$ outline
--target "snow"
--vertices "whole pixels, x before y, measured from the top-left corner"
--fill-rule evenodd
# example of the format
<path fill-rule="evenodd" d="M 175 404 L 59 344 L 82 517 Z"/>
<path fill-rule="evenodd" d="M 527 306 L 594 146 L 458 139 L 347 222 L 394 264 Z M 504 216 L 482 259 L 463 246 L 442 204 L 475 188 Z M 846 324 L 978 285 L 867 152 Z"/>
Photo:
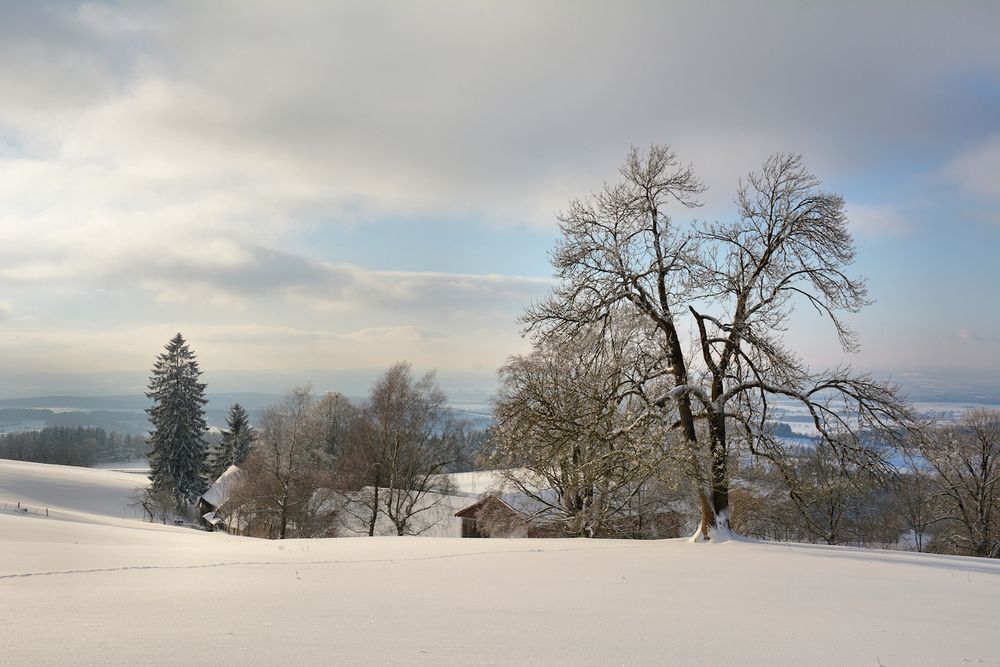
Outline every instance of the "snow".
<path fill-rule="evenodd" d="M 241 475 L 241 471 L 239 467 L 235 465 L 231 465 L 216 479 L 202 495 L 201 498 L 216 508 L 221 507 L 228 499 L 234 485 L 237 484 Z"/>
<path fill-rule="evenodd" d="M 450 479 L 455 491 L 460 494 L 468 494 L 476 497 L 488 491 L 501 487 L 505 481 L 502 473 L 495 471 L 471 471 L 473 472 L 451 473 L 444 476 Z"/>
<path fill-rule="evenodd" d="M 146 476 L 125 472 L 7 460 L 0 459 L 0 507 L 9 502 L 50 509 L 50 516 L 69 520 L 105 523 L 108 517 L 133 519 L 141 517 L 141 511 L 129 506 L 136 491 L 148 484 Z"/>
<path fill-rule="evenodd" d="M 148 476 L 150 470 L 148 461 L 145 457 L 137 459 L 117 461 L 99 463 L 91 467 L 99 469 L 115 470 Z"/>
<path fill-rule="evenodd" d="M 119 505 L 142 478 L 130 474 L 0 461 L 0 500 L 21 496 L 64 512 L 62 519 L 0 512 L 0 661 L 5 665 L 58 664 L 157 665 L 314 664 L 463 664 L 962 665 L 1000 662 L 1000 561 L 818 546 L 744 542 L 689 544 L 686 540 L 644 541 L 422 538 L 377 538 L 265 541 L 130 520 Z"/>
<path fill-rule="evenodd" d="M 512 474 L 534 490 L 542 490 L 548 488 L 545 480 L 525 468 L 513 468 L 504 470 L 478 471 L 447 474 L 443 476 L 448 478 L 457 494 L 471 496 L 476 499 L 485 493 L 498 493 L 512 490 L 512 485 L 506 476 Z"/>

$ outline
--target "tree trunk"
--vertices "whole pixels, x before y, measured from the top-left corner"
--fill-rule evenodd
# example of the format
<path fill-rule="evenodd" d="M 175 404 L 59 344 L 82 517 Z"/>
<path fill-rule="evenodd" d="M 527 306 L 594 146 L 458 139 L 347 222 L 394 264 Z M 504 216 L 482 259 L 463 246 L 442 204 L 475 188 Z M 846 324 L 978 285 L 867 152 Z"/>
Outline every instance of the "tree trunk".
<path fill-rule="evenodd" d="M 712 540 L 713 534 L 723 538 L 731 534 L 729 519 L 729 504 L 728 463 L 724 413 L 709 419 L 709 443 L 711 467 L 709 489 L 700 491 L 701 518 L 696 538 L 705 541 Z"/>
<path fill-rule="evenodd" d="M 369 523 L 369 529 L 368 536 L 374 536 L 377 520 L 378 513 L 379 491 L 377 484 L 374 488 L 374 494 L 371 507 L 372 511 L 371 517 Z"/>
<path fill-rule="evenodd" d="M 731 532 L 729 520 L 729 489 L 727 480 L 713 482 L 713 491 L 712 489 L 714 515 L 715 521 L 712 527 L 718 532 L 727 534 Z"/>
<path fill-rule="evenodd" d="M 726 483 L 717 485 L 713 482 L 710 494 L 703 491 L 699 492 L 700 508 L 700 521 L 698 529 L 694 537 L 698 541 L 709 541 L 714 538 L 724 538 L 732 533 L 729 521 L 729 490 Z"/>
<path fill-rule="evenodd" d="M 699 541 L 708 541 L 710 538 L 710 530 L 714 525 L 715 522 L 711 504 L 704 490 L 699 489 L 700 521 L 698 529 L 692 539 Z"/>
<path fill-rule="evenodd" d="M 727 455 L 724 440 L 720 443 L 713 438 L 712 465 L 712 482 L 711 491 L 712 497 L 713 521 L 711 528 L 722 535 L 730 534 L 729 515 L 729 489 L 727 469 Z"/>

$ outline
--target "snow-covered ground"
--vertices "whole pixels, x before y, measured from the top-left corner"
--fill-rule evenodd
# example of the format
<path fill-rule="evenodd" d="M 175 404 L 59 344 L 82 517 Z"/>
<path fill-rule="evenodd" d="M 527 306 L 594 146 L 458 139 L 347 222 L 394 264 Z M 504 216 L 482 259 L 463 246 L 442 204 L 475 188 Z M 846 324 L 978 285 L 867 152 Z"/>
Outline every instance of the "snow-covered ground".
<path fill-rule="evenodd" d="M 95 469 L 109 470 L 113 470 L 121 472 L 126 472 L 143 475 L 148 475 L 149 471 L 149 460 L 144 458 L 99 463 L 93 466 Z"/>
<path fill-rule="evenodd" d="M 0 664 L 166 664 L 404 664 L 945 665 L 1000 664 L 1000 561 L 799 545 L 742 543 L 690 544 L 684 541 L 522 540 L 388 538 L 264 541 L 129 520 L 127 482 L 141 483 L 140 475 L 0 461 L 0 502 L 20 496 L 59 510 L 60 518 L 0 512 Z"/>
<path fill-rule="evenodd" d="M 132 519 L 141 517 L 141 512 L 130 506 L 136 491 L 148 483 L 146 476 L 115 470 L 103 470 L 70 466 L 52 465 L 0 459 L 0 507 L 14 503 L 49 510 L 50 517 L 93 523 L 106 523 L 109 518 L 125 518 Z"/>

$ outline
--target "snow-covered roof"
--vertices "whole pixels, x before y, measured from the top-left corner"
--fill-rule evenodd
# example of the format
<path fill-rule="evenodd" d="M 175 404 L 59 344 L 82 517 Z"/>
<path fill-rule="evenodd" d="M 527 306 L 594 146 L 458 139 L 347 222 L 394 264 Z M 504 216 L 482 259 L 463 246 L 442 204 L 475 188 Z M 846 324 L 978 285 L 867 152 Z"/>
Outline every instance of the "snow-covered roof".
<path fill-rule="evenodd" d="M 217 526 L 223 523 L 223 520 L 214 512 L 208 512 L 201 517 L 209 524 L 213 526 Z"/>
<path fill-rule="evenodd" d="M 498 497 L 507 505 L 519 513 L 526 515 L 532 515 L 542 513 L 552 505 L 558 503 L 558 498 L 556 493 L 553 489 L 549 489 L 538 492 L 538 499 L 522 492 L 505 492 Z"/>
<path fill-rule="evenodd" d="M 238 466 L 232 465 L 202 494 L 201 499 L 213 507 L 218 508 L 222 506 L 228 499 L 234 485 L 238 482 L 242 472 Z"/>
<path fill-rule="evenodd" d="M 551 506 L 557 502 L 556 492 L 552 489 L 539 492 L 539 497 L 545 500 L 545 502 L 520 491 L 514 491 L 497 494 L 493 493 L 485 494 L 478 500 L 456 512 L 455 516 L 468 516 L 472 512 L 477 510 L 489 498 L 497 499 L 513 511 L 525 516 L 534 516 L 544 514 Z"/>
<path fill-rule="evenodd" d="M 497 493 L 485 493 L 475 502 L 460 509 L 455 515 L 465 517 L 471 517 L 486 500 L 490 498 L 496 499 L 513 511 L 529 518 L 544 518 L 549 517 L 558 510 L 560 504 L 557 490 L 549 488 L 536 491 L 530 494 L 517 490 L 508 490 Z M 663 505 L 664 510 L 682 513 L 694 511 L 690 503 L 683 501 L 674 501 Z M 628 515 L 628 510 L 620 510 L 619 514 Z"/>
<path fill-rule="evenodd" d="M 475 471 L 445 474 L 440 476 L 449 480 L 458 495 L 473 495 L 478 496 L 488 492 L 495 492 L 509 485 L 508 478 L 512 475 L 523 481 L 532 488 L 541 488 L 545 486 L 545 481 L 533 474 L 525 468 L 516 468 L 512 469 Z"/>

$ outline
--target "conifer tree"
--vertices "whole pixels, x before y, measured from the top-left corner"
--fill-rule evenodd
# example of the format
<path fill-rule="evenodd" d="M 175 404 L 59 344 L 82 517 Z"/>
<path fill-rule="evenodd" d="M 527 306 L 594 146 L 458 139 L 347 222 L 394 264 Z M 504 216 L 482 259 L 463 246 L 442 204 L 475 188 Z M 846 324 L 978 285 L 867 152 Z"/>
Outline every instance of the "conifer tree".
<path fill-rule="evenodd" d="M 154 403 L 146 410 L 153 427 L 149 440 L 150 477 L 153 493 L 167 491 L 173 496 L 179 508 L 194 501 L 206 488 L 204 476 L 207 471 L 207 444 L 204 438 L 207 428 L 203 408 L 207 401 L 204 396 L 205 384 L 198 381 L 201 373 L 195 356 L 179 332 L 165 347 L 165 352 L 158 356 L 151 375 L 147 395 Z"/>
<path fill-rule="evenodd" d="M 253 429 L 249 422 L 249 417 L 244 407 L 237 403 L 231 407 L 227 419 L 228 429 L 221 432 L 221 442 L 214 456 L 211 469 L 211 479 L 216 479 L 232 465 L 241 465 L 248 456 L 254 435 Z"/>

